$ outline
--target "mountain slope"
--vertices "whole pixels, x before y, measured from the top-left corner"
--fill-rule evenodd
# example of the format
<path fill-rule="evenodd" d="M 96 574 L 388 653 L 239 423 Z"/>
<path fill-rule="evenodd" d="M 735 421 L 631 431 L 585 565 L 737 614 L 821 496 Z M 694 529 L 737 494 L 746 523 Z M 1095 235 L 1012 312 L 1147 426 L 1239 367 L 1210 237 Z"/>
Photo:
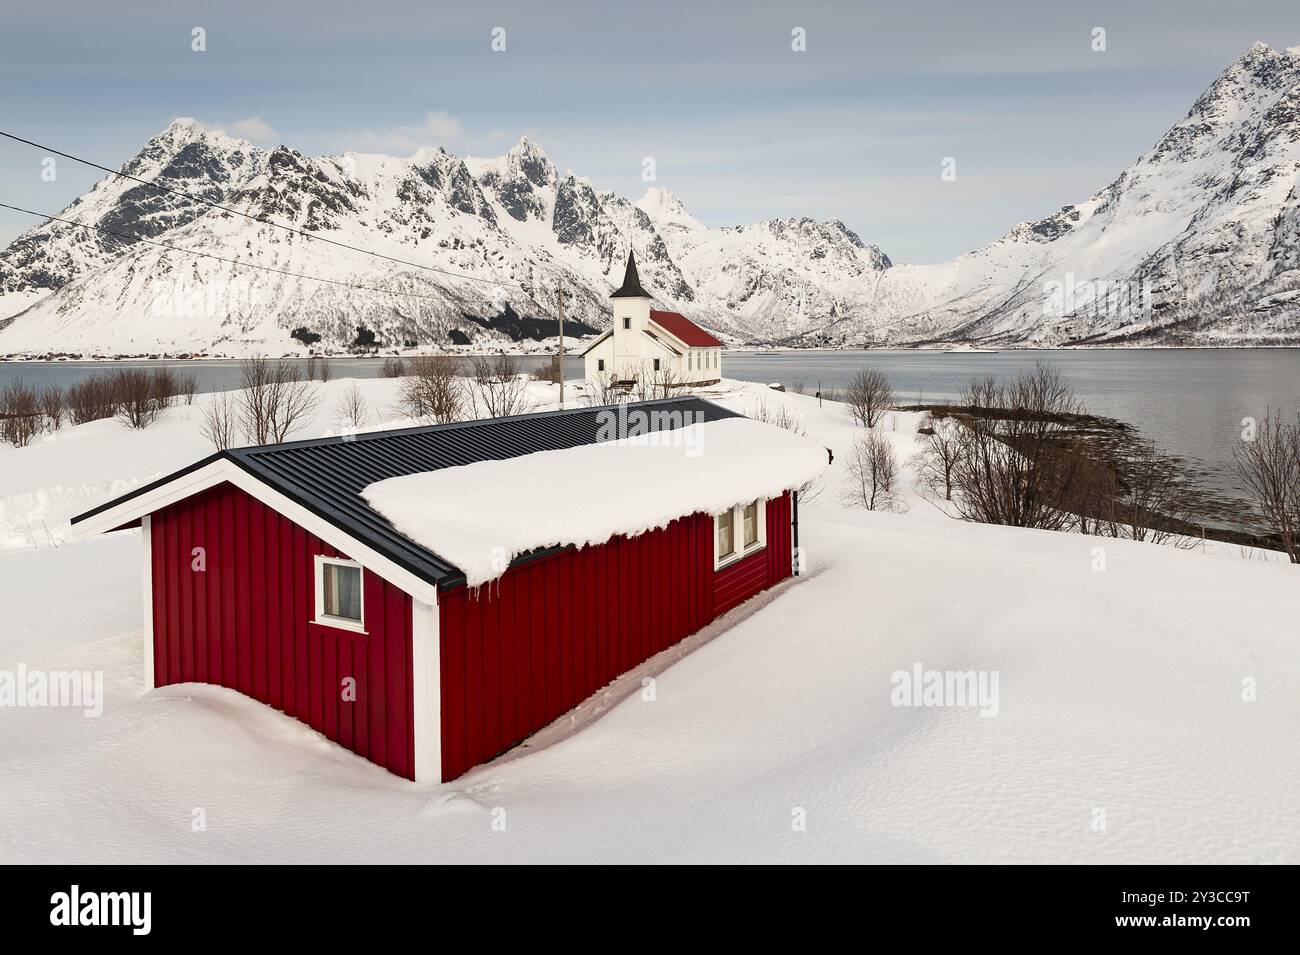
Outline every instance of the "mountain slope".
<path fill-rule="evenodd" d="M 965 339 L 989 343 L 1053 345 L 1065 342 L 1190 342 L 1195 343 L 1300 341 L 1300 321 L 1286 303 L 1300 285 L 1296 174 L 1300 167 L 1300 49 L 1280 52 L 1258 43 L 1215 81 L 1179 123 L 1114 181 L 1086 201 L 1037 222 L 1020 224 L 996 242 L 939 266 L 904 266 L 888 272 L 875 314 L 862 314 L 845 334 L 869 335 L 885 326 L 890 340 Z"/>
<path fill-rule="evenodd" d="M 734 341 L 860 345 L 969 341 L 1002 345 L 1117 344 L 1300 344 L 1300 48 L 1280 52 L 1258 43 L 1228 68 L 1156 144 L 1090 199 L 1015 228 L 985 247 L 940 265 L 896 265 L 840 222 L 781 217 L 743 226 L 708 228 L 668 191 L 654 186 L 635 204 L 556 166 L 526 137 L 502 157 L 462 159 L 438 149 L 403 158 L 356 154 L 312 158 L 287 148 L 262 149 L 180 119 L 151 141 L 123 169 L 226 206 L 241 216 L 115 177 L 106 178 L 66 209 L 63 217 L 225 259 L 200 258 L 55 222 L 35 226 L 0 253 L 0 354 L 63 351 L 112 354 L 205 351 L 236 353 L 292 350 L 291 330 L 306 327 L 333 348 L 346 347 L 364 325 L 389 344 L 502 343 L 533 318 L 554 319 L 558 286 L 567 288 L 566 315 L 577 332 L 608 325 L 607 296 L 620 277 L 628 246 L 636 250 L 642 279 L 663 307 L 680 311 Z M 264 219 L 293 226 L 316 238 L 271 227 Z M 327 241 L 369 249 L 391 259 L 376 258 Z"/>

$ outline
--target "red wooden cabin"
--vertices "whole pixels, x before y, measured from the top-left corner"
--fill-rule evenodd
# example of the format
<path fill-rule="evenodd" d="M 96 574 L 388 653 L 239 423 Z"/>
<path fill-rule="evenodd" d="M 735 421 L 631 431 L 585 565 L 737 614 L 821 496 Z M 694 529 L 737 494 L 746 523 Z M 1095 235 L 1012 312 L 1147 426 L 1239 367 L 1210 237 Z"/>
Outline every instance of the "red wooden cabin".
<path fill-rule="evenodd" d="M 716 517 L 687 508 L 666 527 L 585 547 L 553 547 L 516 558 L 492 586 L 471 590 L 456 567 L 404 536 L 361 498 L 363 488 L 387 478 L 597 442 L 601 409 L 584 409 L 224 451 L 73 519 L 80 536 L 139 526 L 144 540 L 144 658 L 148 688 L 195 681 L 229 687 L 296 717 L 338 743 L 403 777 L 432 782 L 449 780 L 511 748 L 623 673 L 792 573 L 796 499 L 789 489 L 764 501 L 737 501 L 735 510 Z M 704 423 L 737 416 L 698 397 L 632 405 L 674 410 Z M 651 425 L 671 428 L 672 415 Z"/>

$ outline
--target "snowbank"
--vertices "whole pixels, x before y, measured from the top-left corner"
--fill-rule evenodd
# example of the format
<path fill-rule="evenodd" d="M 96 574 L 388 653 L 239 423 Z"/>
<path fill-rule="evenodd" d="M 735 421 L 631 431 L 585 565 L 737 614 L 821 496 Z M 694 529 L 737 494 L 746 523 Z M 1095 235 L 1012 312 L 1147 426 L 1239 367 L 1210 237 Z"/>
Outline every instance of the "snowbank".
<path fill-rule="evenodd" d="M 784 410 L 837 455 L 818 499 L 800 502 L 800 539 L 809 572 L 723 617 L 686 656 L 605 689 L 511 754 L 441 787 L 407 782 L 328 741 L 296 720 L 223 688 L 191 684 L 143 693 L 139 530 L 64 546 L 0 550 L 6 616 L 0 630 L 0 670 L 88 670 L 104 674 L 103 716 L 89 718 L 76 708 L 0 707 L 0 858 L 15 863 L 451 862 L 791 862 L 1300 863 L 1300 756 L 1293 729 L 1300 720 L 1297 568 L 1210 541 L 1195 550 L 956 521 L 903 482 L 907 512 L 875 513 L 841 505 L 846 451 L 858 431 L 843 405 L 727 380 L 708 396 L 740 413 Z M 196 426 L 171 409 L 168 421 L 137 433 L 108 422 L 65 428 L 49 446 L 0 450 L 0 497 L 65 485 L 134 479 L 187 463 L 205 450 Z M 995 718 L 966 706 L 894 706 L 894 674 L 926 670 L 998 674 L 1001 697 Z M 902 460 L 915 451 L 920 414 L 899 412 L 880 426 Z M 392 403 L 395 381 L 361 382 L 376 411 Z M 595 502 L 613 492 L 583 475 L 574 486 Z M 329 431 L 332 399 L 300 437 Z M 529 386 L 540 407 L 555 407 L 556 389 Z M 196 806 L 205 812 L 206 830 L 192 827 Z"/>
<path fill-rule="evenodd" d="M 624 439 L 387 479 L 366 487 L 361 496 L 406 536 L 463 570 L 471 587 L 500 578 L 515 557 L 541 547 L 597 545 L 617 535 L 636 536 L 692 513 L 716 514 L 747 500 L 773 497 L 818 477 L 828 466 L 827 450 L 811 440 L 749 419 L 735 418 Z"/>

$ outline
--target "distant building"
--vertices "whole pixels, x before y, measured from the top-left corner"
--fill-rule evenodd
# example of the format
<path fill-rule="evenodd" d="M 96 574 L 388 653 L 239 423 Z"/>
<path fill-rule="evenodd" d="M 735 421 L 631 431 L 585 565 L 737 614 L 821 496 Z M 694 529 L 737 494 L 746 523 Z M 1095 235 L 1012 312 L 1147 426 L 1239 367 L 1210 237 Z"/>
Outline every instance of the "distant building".
<path fill-rule="evenodd" d="M 610 296 L 613 301 L 613 326 L 584 351 L 586 380 L 593 381 L 612 379 L 621 383 L 632 383 L 646 376 L 668 384 L 697 385 L 716 383 L 721 377 L 721 341 L 679 313 L 651 309 L 651 295 L 641 287 L 633 253 L 629 254 L 623 285 Z"/>

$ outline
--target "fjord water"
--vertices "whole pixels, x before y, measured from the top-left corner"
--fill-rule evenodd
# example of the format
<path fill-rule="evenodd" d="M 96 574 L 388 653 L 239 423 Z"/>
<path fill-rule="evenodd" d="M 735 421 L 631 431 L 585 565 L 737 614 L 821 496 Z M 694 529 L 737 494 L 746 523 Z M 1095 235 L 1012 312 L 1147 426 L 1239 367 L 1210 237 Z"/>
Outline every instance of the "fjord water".
<path fill-rule="evenodd" d="M 1238 496 L 1241 491 L 1231 473 L 1231 451 L 1240 438 L 1243 418 L 1260 418 L 1269 407 L 1293 414 L 1300 410 L 1300 349 L 1081 349 L 1073 350 L 1012 350 L 994 353 L 950 353 L 910 350 L 832 351 L 727 351 L 723 371 L 728 377 L 793 386 L 801 384 L 808 393 L 843 388 L 858 369 L 870 365 L 888 374 L 899 402 L 908 404 L 956 399 L 970 379 L 990 375 L 1005 378 L 1033 369 L 1038 361 L 1054 365 L 1067 377 L 1089 412 L 1123 421 L 1202 472 L 1205 487 Z M 36 387 L 54 383 L 66 386 L 106 368 L 146 366 L 160 362 L 0 362 L 0 387 L 19 376 Z M 203 391 L 238 388 L 239 368 L 236 360 L 162 361 L 195 374 Z M 379 374 L 382 358 L 334 358 L 329 361 L 333 377 L 373 377 Z M 581 358 L 568 357 L 565 371 L 572 380 L 583 376 Z M 549 359 L 543 356 L 523 356 L 521 365 L 530 371 Z"/>

